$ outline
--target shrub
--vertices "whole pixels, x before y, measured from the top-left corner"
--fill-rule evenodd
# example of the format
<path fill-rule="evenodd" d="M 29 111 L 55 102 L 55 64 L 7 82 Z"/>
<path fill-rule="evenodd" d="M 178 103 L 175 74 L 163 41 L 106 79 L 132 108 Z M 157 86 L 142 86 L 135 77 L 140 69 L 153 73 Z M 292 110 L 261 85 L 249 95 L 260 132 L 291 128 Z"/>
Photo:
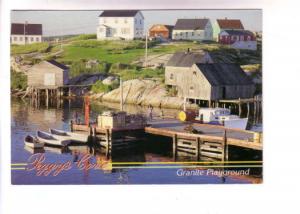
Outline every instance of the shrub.
<path fill-rule="evenodd" d="M 11 89 L 22 89 L 22 90 L 26 89 L 27 85 L 27 76 L 24 74 L 20 72 L 11 71 Z"/>
<path fill-rule="evenodd" d="M 118 87 L 120 85 L 117 82 L 119 81 L 115 81 L 112 85 L 107 85 L 103 84 L 101 80 L 98 80 L 94 85 L 93 83 L 92 89 L 91 87 L 92 92 L 97 93 L 102 93 L 102 92 L 106 93 Z"/>
<path fill-rule="evenodd" d="M 96 39 L 97 37 L 97 35 L 95 34 L 83 34 L 81 35 L 80 35 L 70 38 L 71 41 L 82 40 Z"/>

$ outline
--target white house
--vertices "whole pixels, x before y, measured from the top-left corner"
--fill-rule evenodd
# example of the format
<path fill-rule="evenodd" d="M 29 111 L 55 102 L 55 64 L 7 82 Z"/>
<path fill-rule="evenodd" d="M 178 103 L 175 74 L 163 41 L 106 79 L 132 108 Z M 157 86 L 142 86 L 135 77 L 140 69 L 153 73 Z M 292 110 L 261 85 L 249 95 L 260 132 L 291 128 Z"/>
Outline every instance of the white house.
<path fill-rule="evenodd" d="M 11 26 L 11 35 L 10 39 L 12 44 L 17 44 L 22 45 L 40 42 L 42 42 L 42 35 L 43 37 L 42 28 L 42 24 L 37 24 L 19 23 L 12 23 Z"/>
<path fill-rule="evenodd" d="M 212 40 L 213 38 L 213 30 L 212 25 L 209 19 L 178 19 L 174 27 L 172 34 L 172 39 L 175 40 L 197 40 L 195 41 Z"/>
<path fill-rule="evenodd" d="M 107 10 L 102 12 L 99 17 L 99 24 L 97 28 L 97 40 L 118 39 L 122 39 L 131 40 L 137 38 L 143 38 L 144 34 L 144 18 L 141 12 L 137 10 Z"/>

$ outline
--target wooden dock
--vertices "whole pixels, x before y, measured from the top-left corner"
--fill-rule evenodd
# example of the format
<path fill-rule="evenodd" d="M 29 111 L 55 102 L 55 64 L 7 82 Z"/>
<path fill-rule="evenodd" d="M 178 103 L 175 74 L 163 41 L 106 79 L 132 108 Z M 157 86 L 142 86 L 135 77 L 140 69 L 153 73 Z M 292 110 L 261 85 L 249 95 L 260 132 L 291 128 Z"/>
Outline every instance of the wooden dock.
<path fill-rule="evenodd" d="M 262 134 L 250 131 L 226 128 L 222 126 L 203 124 L 188 122 L 184 123 L 176 119 L 157 119 L 147 123 L 147 127 L 136 127 L 132 125 L 125 128 L 113 128 L 107 129 L 98 127 L 94 124 L 89 126 L 75 124 L 71 124 L 71 130 L 76 132 L 85 133 L 90 136 L 92 141 L 97 144 L 106 148 L 107 155 L 111 154 L 112 150 L 116 150 L 130 147 L 139 144 L 137 143 L 145 138 L 147 134 L 158 136 L 169 137 L 173 144 L 173 156 L 176 160 L 177 155 L 186 154 L 197 157 L 197 161 L 204 158 L 209 159 L 215 159 L 227 162 L 229 154 L 229 146 L 234 146 L 249 149 L 261 151 L 263 147 L 262 144 Z M 192 131 L 188 130 L 192 128 Z"/>
<path fill-rule="evenodd" d="M 203 157 L 226 161 L 228 160 L 229 152 L 228 148 L 230 145 L 260 151 L 262 150 L 262 137 L 260 133 L 250 131 L 233 129 L 226 128 L 222 126 L 194 123 L 183 123 L 175 119 L 166 119 L 162 120 L 156 120 L 151 122 L 149 126 L 145 128 L 145 133 L 172 138 L 173 144 L 173 155 L 176 160 L 178 152 L 194 155 L 199 160 Z M 192 133 L 186 129 L 192 129 Z"/>

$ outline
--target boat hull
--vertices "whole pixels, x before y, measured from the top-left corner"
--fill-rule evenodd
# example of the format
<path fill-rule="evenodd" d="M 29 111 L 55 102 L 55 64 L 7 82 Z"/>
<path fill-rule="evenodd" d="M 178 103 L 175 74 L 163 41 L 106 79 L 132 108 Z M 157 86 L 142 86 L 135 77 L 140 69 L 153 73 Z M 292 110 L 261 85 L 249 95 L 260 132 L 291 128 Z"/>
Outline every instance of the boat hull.
<path fill-rule="evenodd" d="M 68 140 L 64 140 L 58 139 L 53 136 L 52 135 L 45 132 L 38 131 L 37 133 L 37 137 L 39 141 L 44 143 L 48 145 L 59 146 L 67 146 L 72 141 Z"/>

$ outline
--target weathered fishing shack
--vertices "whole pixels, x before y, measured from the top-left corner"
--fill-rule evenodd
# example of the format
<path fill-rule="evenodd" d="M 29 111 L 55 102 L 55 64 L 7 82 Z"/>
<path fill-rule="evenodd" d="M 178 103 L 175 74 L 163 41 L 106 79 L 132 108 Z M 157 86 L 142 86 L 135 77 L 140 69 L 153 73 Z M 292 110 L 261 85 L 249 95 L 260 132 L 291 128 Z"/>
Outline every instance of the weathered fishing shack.
<path fill-rule="evenodd" d="M 33 66 L 29 69 L 27 74 L 28 82 L 28 86 L 30 90 L 33 97 L 39 98 L 41 94 L 45 94 L 46 99 L 50 96 L 57 96 L 55 97 L 61 96 L 63 92 L 63 88 L 68 84 L 69 78 L 69 68 L 63 64 L 60 63 L 54 60 L 47 60 L 39 63 Z"/>

